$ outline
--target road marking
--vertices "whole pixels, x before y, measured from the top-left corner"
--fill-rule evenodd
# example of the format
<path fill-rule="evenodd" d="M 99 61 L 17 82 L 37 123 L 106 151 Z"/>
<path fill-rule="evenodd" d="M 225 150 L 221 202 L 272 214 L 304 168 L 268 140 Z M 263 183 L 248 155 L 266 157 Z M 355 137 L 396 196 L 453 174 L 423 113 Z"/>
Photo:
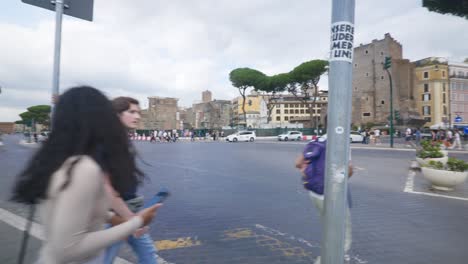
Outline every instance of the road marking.
<path fill-rule="evenodd" d="M 155 245 L 158 250 L 158 251 L 175 249 L 180 248 L 186 248 L 190 247 L 199 246 L 203 243 L 196 238 L 186 237 L 184 238 L 179 238 L 175 240 L 163 240 L 157 241 L 156 240 Z"/>
<path fill-rule="evenodd" d="M 468 201 L 468 198 L 459 197 L 455 196 L 451 196 L 439 194 L 431 193 L 426 192 L 414 191 L 414 178 L 416 174 L 414 171 L 409 171 L 407 180 L 405 185 L 404 192 L 408 193 L 417 194 L 435 197 L 445 198 L 457 200 Z"/>
<path fill-rule="evenodd" d="M 25 228 L 28 220 L 22 217 L 12 213 L 4 209 L 0 208 L 0 221 L 1 221 L 21 231 L 25 231 Z M 33 222 L 30 231 L 30 235 L 40 240 L 44 240 L 43 226 L 37 223 Z M 113 263 L 120 264 L 134 264 L 118 256 Z M 158 256 L 158 263 L 163 264 L 173 264 L 166 261 Z"/>
<path fill-rule="evenodd" d="M 255 225 L 256 228 L 268 233 L 272 235 L 279 236 L 283 237 L 287 239 L 296 241 L 306 245 L 307 246 L 311 248 L 320 248 L 320 244 L 315 244 L 306 240 L 302 238 L 296 237 L 292 235 L 283 232 L 258 224 Z M 364 264 L 368 263 L 368 261 L 364 260 L 358 255 L 354 255 L 350 256 L 351 255 L 346 255 L 350 259 L 354 260 L 355 263 Z"/>
<path fill-rule="evenodd" d="M 409 171 L 407 180 L 405 186 L 404 192 L 413 192 L 414 182 L 414 177 L 416 173 L 413 171 Z"/>

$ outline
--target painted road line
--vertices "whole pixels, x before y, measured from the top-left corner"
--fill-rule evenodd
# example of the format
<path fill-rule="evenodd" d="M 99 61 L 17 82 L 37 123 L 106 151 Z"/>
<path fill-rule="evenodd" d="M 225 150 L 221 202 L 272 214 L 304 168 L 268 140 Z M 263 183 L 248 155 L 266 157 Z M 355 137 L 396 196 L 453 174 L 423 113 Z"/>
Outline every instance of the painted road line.
<path fill-rule="evenodd" d="M 1 221 L 21 231 L 25 231 L 26 224 L 28 220 L 1 208 L 0 209 L 0 221 Z M 30 235 L 40 240 L 44 240 L 43 229 L 42 225 L 34 222 L 33 223 L 30 230 Z M 117 257 L 114 263 L 119 264 L 131 264 L 133 263 L 124 259 Z M 158 256 L 158 263 L 163 264 L 173 264 L 166 261 Z"/>
<path fill-rule="evenodd" d="M 196 238 L 188 237 L 182 237 L 184 238 L 179 238 L 175 240 L 163 240 L 157 241 L 156 240 L 155 245 L 158 250 L 159 251 L 176 249 L 181 248 L 186 248 L 191 247 L 198 246 L 202 245 L 201 241 L 200 241 L 195 237 Z"/>
<path fill-rule="evenodd" d="M 227 241 L 237 240 L 244 239 L 253 238 L 257 246 L 265 248 L 273 252 L 280 252 L 283 256 L 288 257 L 292 257 L 305 258 L 311 261 L 316 257 L 311 254 L 307 252 L 301 247 L 294 246 L 286 242 L 281 241 L 274 237 L 256 232 L 249 228 L 238 228 L 236 229 L 228 230 L 224 231 L 223 238 L 220 240 Z"/>
<path fill-rule="evenodd" d="M 404 192 L 413 192 L 414 182 L 414 177 L 416 173 L 415 172 L 411 170 L 412 171 L 409 171 L 407 180 L 405 185 Z"/>
<path fill-rule="evenodd" d="M 311 248 L 320 248 L 320 244 L 318 243 L 313 243 L 302 238 L 293 236 L 293 235 L 282 232 L 281 231 L 258 224 L 255 225 L 256 228 L 275 236 L 281 236 L 287 239 L 296 241 L 305 245 Z M 364 260 L 358 255 L 345 255 L 345 257 L 347 257 L 351 260 L 353 260 L 353 263 L 364 264 L 368 263 L 368 261 Z"/>
<path fill-rule="evenodd" d="M 445 198 L 457 200 L 468 201 L 468 198 L 466 198 L 454 196 L 443 195 L 434 193 L 422 192 L 418 191 L 414 191 L 414 179 L 416 175 L 417 174 L 413 171 L 409 171 L 407 180 L 405 185 L 404 192 L 409 193 L 423 195 L 435 197 Z"/>

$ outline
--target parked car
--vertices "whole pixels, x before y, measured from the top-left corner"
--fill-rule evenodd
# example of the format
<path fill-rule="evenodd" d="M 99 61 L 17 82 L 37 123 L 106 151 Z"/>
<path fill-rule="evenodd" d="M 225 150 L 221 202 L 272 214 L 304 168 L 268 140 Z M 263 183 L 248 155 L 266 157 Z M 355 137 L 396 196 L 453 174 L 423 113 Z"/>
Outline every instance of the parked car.
<path fill-rule="evenodd" d="M 232 134 L 226 137 L 226 141 L 230 142 L 245 141 L 249 142 L 248 141 L 252 142 L 255 141 L 256 137 L 255 131 L 239 131 L 239 132 Z"/>
<path fill-rule="evenodd" d="M 351 143 L 356 142 L 362 142 L 363 140 L 363 136 L 357 131 L 350 131 L 350 141 Z"/>
<path fill-rule="evenodd" d="M 302 132 L 298 131 L 289 131 L 286 133 L 278 135 L 278 141 L 282 141 L 295 140 L 299 141 L 302 140 L 303 136 Z"/>
<path fill-rule="evenodd" d="M 350 131 L 350 143 L 357 142 L 362 142 L 363 138 L 363 137 L 359 132 L 355 131 Z M 323 138 L 327 139 L 327 134 L 325 134 L 319 137 Z"/>

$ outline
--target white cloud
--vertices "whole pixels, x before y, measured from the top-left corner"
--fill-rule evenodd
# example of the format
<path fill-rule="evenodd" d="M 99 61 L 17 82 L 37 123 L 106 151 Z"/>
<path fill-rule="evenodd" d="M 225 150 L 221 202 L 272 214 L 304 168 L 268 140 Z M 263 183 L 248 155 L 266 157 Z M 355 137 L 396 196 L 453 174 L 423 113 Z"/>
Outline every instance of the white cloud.
<path fill-rule="evenodd" d="M 252 67 L 271 75 L 288 71 L 303 62 L 312 59 L 326 59 L 329 48 L 329 32 L 331 17 L 331 5 L 329 1 L 297 0 L 293 1 L 273 0 L 211 0 L 189 1 L 184 0 L 162 1 L 143 0 L 138 2 L 125 0 L 95 1 L 94 22 L 88 22 L 68 17 L 64 18 L 62 49 L 61 88 L 87 83 L 103 90 L 111 97 L 122 95 L 135 96 L 145 106 L 147 96 L 163 96 L 180 98 L 180 105 L 189 105 L 195 100 L 200 100 L 202 90 L 211 90 L 215 99 L 230 99 L 239 95 L 228 79 L 229 72 L 236 67 Z M 29 8 L 27 15 L 23 4 L 13 5 L 12 13 L 30 23 L 14 23 L 12 19 L 0 17 L 0 32 L 5 36 L 0 43 L 0 84 L 4 90 L 0 97 L 0 120 L 16 121 L 15 115 L 30 105 L 47 103 L 50 97 L 52 70 L 54 19 L 52 12 Z M 404 56 L 413 60 L 431 56 L 447 56 L 454 60 L 460 60 L 468 56 L 464 43 L 468 43 L 467 26 L 467 19 L 431 13 L 413 1 L 399 0 L 388 2 L 361 0 L 356 2 L 356 45 L 381 38 L 389 31 L 404 47 Z M 31 11 L 43 14 L 28 21 Z M 320 85 L 327 88 L 327 79 L 325 75 Z"/>

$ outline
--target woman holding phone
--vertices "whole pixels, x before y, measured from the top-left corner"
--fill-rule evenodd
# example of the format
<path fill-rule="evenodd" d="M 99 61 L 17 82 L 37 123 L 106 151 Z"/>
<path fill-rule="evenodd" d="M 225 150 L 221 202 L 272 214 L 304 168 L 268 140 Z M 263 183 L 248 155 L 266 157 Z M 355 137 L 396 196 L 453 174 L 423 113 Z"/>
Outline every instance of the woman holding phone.
<path fill-rule="evenodd" d="M 133 155 L 130 150 L 126 131 L 113 110 L 111 103 L 101 92 L 94 88 L 83 86 L 70 89 L 60 96 L 53 116 L 52 131 L 48 139 L 33 157 L 19 177 L 15 185 L 12 200 L 28 204 L 38 204 L 40 216 L 44 229 L 45 240 L 39 254 L 38 263 L 45 264 L 80 263 L 103 263 L 103 249 L 116 242 L 126 238 L 140 228 L 147 225 L 153 218 L 159 205 L 142 210 L 121 224 L 104 230 L 104 223 L 109 221 L 112 216 L 110 209 L 114 190 L 119 193 L 125 193 L 139 182 L 143 176 L 136 166 Z"/>

